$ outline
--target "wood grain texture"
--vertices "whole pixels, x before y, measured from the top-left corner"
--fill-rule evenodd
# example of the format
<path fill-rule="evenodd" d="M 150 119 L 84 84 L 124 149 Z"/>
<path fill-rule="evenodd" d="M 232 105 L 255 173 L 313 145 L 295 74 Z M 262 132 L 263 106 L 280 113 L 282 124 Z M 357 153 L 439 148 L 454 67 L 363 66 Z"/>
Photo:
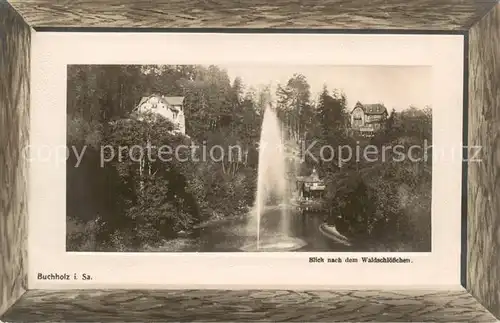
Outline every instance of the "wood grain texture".
<path fill-rule="evenodd" d="M 29 291 L 1 319 L 8 322 L 121 322 L 212 321 L 231 322 L 242 321 L 253 322 L 257 321 L 336 322 L 365 322 L 369 321 L 388 322 L 427 322 L 496 322 L 495 318 L 471 296 L 465 290 L 451 291 L 383 291 L 379 290 L 365 291 L 306 291 L 219 290 L 149 291 L 126 290 L 82 290 L 78 291 Z"/>
<path fill-rule="evenodd" d="M 13 5 L 23 16 L 32 27 L 120 27 L 175 28 L 297 28 L 375 29 L 459 30 L 468 30 L 471 25 L 482 17 L 496 4 L 497 0 L 414 0 L 410 1 L 390 0 L 278 0 L 270 2 L 266 0 L 194 0 L 187 2 L 183 0 L 92 0 L 64 1 L 42 0 L 10 0 Z"/>
<path fill-rule="evenodd" d="M 0 313 L 2 313 L 23 294 L 26 288 L 26 271 L 25 262 L 27 254 L 26 244 L 27 238 L 27 160 L 21 156 L 21 148 L 27 146 L 29 118 L 28 110 L 29 106 L 30 28 L 7 2 L 0 0 Z"/>
<path fill-rule="evenodd" d="M 480 156 L 481 162 L 469 161 L 468 174 L 469 181 L 468 190 L 468 290 L 494 314 L 500 318 L 500 4 L 470 30 L 469 45 L 469 146 L 482 146 Z"/>

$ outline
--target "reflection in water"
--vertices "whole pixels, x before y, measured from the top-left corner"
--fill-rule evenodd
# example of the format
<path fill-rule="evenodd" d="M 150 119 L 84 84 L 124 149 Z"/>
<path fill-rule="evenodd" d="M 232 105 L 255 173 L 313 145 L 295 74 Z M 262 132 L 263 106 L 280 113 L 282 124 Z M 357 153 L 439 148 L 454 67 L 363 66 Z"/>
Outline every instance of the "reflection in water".
<path fill-rule="evenodd" d="M 273 208 L 264 211 L 261 219 L 260 238 L 260 251 L 313 251 L 317 252 L 328 251 L 349 251 L 349 247 L 345 246 L 325 237 L 319 230 L 320 225 L 324 223 L 324 214 L 314 213 L 287 212 L 289 217 L 288 222 L 290 234 L 285 236 L 279 233 L 282 210 L 279 208 Z M 247 222 L 243 220 L 228 222 L 224 224 L 211 226 L 203 229 L 199 232 L 200 246 L 199 251 L 206 252 L 225 252 L 256 251 L 255 240 L 255 233 L 247 231 Z"/>

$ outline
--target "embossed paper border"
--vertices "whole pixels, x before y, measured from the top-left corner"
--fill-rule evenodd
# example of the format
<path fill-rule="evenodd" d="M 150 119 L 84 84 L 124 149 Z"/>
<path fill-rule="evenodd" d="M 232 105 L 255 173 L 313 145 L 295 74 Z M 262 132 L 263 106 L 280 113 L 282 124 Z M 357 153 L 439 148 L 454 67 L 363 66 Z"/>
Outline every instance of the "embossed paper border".
<path fill-rule="evenodd" d="M 270 5 L 260 0 L 229 1 L 221 0 L 186 2 L 178 0 L 142 1 L 97 0 L 65 2 L 46 0 L 0 0 L 0 252 L 0 313 L 7 311 L 2 319 L 10 322 L 23 321 L 185 321 L 258 321 L 493 321 L 500 316 L 500 125 L 500 5 L 497 0 L 377 1 L 317 0 L 307 1 L 279 1 Z M 470 146 L 482 146 L 482 162 L 464 166 L 464 250 L 462 283 L 467 290 L 445 291 L 253 291 L 194 290 L 172 291 L 26 291 L 27 185 L 27 166 L 20 157 L 22 148 L 28 141 L 29 109 L 29 69 L 31 28 L 37 31 L 93 27 L 126 31 L 132 28 L 185 31 L 203 28 L 217 28 L 223 31 L 252 28 L 269 32 L 300 29 L 304 32 L 337 32 L 341 29 L 361 32 L 456 33 L 465 34 L 467 41 L 465 62 L 469 80 L 464 85 L 468 97 L 464 138 Z"/>

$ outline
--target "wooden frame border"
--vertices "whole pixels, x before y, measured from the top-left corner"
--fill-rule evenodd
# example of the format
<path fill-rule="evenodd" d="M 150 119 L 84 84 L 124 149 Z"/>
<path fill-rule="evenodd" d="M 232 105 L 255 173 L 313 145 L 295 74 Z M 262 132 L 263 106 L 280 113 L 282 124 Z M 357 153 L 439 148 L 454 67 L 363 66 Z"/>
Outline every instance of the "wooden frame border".
<path fill-rule="evenodd" d="M 57 2 L 50 0 L 0 0 L 0 314 L 5 313 L 2 319 L 10 322 L 75 321 L 258 321 L 495 321 L 500 315 L 500 5 L 497 0 L 416 0 L 409 2 L 401 0 L 376 1 L 314 0 L 307 3 L 279 0 L 272 6 L 258 0 L 234 2 L 228 0 L 198 1 L 187 6 L 180 0 L 139 1 L 125 0 Z M 450 291 L 289 291 L 262 291 L 254 290 L 236 291 L 194 290 L 172 291 L 26 291 L 27 185 L 27 164 L 21 156 L 21 150 L 29 141 L 30 36 L 32 31 L 72 30 L 91 27 L 126 31 L 144 27 L 148 30 L 202 31 L 207 27 L 227 31 L 247 30 L 272 32 L 303 28 L 302 32 L 332 32 L 347 31 L 385 33 L 456 33 L 465 35 L 466 53 L 464 62 L 466 71 L 464 113 L 464 141 L 470 146 L 482 146 L 482 162 L 464 165 L 463 244 L 462 284 L 466 289 Z"/>

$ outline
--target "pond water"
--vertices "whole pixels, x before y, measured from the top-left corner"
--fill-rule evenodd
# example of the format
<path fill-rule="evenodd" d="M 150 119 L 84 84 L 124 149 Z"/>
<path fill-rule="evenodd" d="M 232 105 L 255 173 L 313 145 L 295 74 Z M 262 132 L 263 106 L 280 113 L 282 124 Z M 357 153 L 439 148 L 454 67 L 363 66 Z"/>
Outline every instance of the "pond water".
<path fill-rule="evenodd" d="M 210 252 L 273 251 L 279 252 L 286 251 L 318 252 L 335 251 L 340 252 L 345 251 L 349 251 L 351 248 L 324 236 L 320 231 L 319 226 L 324 223 L 325 214 L 317 213 L 309 213 L 303 214 L 297 211 L 288 212 L 286 220 L 289 232 L 285 236 L 280 229 L 283 220 L 281 211 L 277 209 L 268 211 L 264 212 L 261 218 L 260 229 L 259 250 L 257 250 L 257 244 L 256 225 L 247 223 L 252 219 L 243 219 L 214 224 L 210 226 L 200 229 L 195 234 L 198 241 L 197 246 L 197 251 Z"/>

